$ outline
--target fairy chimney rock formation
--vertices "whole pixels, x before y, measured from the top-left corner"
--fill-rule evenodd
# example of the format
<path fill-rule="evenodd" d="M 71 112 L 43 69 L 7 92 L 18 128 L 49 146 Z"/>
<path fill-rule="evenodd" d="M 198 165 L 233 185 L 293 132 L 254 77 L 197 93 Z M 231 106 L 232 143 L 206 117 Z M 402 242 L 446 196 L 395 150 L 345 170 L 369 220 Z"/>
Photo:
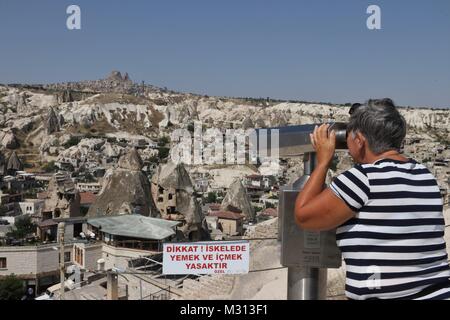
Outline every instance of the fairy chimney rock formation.
<path fill-rule="evenodd" d="M 118 168 L 132 171 L 141 171 L 143 166 L 143 163 L 141 158 L 139 154 L 135 148 L 134 147 L 131 151 L 119 158 L 118 164 Z"/>
<path fill-rule="evenodd" d="M 255 219 L 255 212 L 245 188 L 239 178 L 236 178 L 231 184 L 225 197 L 222 202 L 221 207 L 222 210 L 231 211 L 235 212 L 240 210 L 244 215 L 247 220 L 252 221 Z"/>
<path fill-rule="evenodd" d="M 107 172 L 105 176 L 102 188 L 98 196 L 96 201 L 90 208 L 87 215 L 90 217 L 94 217 L 102 215 L 109 215 L 132 214 L 137 213 L 145 216 L 158 217 L 160 216 L 151 196 L 150 188 L 150 184 L 145 174 L 141 171 L 142 167 L 142 160 L 136 149 L 132 148 L 130 151 L 119 158 L 118 167 Z"/>
<path fill-rule="evenodd" d="M 183 164 L 176 164 L 172 162 L 168 162 L 167 164 L 159 166 L 156 172 L 152 178 L 152 195 L 159 210 L 163 218 L 167 219 L 184 221 L 184 224 L 178 229 L 182 231 L 185 237 L 194 240 L 206 239 L 209 237 L 203 213 L 194 193 L 194 189 L 190 178 Z"/>
<path fill-rule="evenodd" d="M 80 216 L 80 196 L 75 184 L 67 174 L 63 173 L 55 173 L 50 180 L 47 191 L 47 197 L 44 204 L 43 213 L 51 213 L 52 218 L 67 218 Z"/>
<path fill-rule="evenodd" d="M 13 151 L 8 160 L 6 168 L 8 173 L 8 174 L 12 174 L 17 171 L 22 171 L 24 167 L 23 168 L 23 164 L 21 161 L 18 157 L 15 151 Z"/>
<path fill-rule="evenodd" d="M 51 134 L 60 130 L 60 126 L 59 119 L 56 114 L 53 108 L 50 108 L 48 113 L 47 120 L 46 124 L 47 134 Z"/>
<path fill-rule="evenodd" d="M 6 161 L 4 154 L 0 152 L 0 176 L 6 175 L 7 172 L 6 169 L 7 166 Z"/>

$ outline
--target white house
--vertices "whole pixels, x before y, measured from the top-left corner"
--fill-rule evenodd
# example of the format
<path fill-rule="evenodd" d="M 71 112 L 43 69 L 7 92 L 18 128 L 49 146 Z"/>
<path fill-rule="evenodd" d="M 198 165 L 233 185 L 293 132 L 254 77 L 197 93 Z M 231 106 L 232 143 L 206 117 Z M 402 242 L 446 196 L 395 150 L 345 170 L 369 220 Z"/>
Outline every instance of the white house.
<path fill-rule="evenodd" d="M 21 214 L 24 215 L 31 215 L 29 216 L 41 215 L 43 206 L 44 206 L 45 201 L 41 199 L 26 199 L 22 202 L 19 202 L 19 206 Z"/>

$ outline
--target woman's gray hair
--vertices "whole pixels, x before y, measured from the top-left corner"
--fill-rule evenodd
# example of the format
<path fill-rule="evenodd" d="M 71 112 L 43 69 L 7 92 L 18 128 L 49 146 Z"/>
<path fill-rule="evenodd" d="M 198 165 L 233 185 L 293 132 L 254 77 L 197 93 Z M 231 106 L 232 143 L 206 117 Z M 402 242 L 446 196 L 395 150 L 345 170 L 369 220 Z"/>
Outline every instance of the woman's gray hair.
<path fill-rule="evenodd" d="M 387 151 L 392 150 L 400 151 L 403 142 L 406 135 L 406 122 L 404 118 L 395 107 L 394 102 L 390 99 L 386 98 L 384 99 L 368 100 L 365 104 L 357 106 L 351 114 L 347 130 L 354 133 L 360 131 L 367 139 L 370 150 L 376 154 L 380 154 Z"/>

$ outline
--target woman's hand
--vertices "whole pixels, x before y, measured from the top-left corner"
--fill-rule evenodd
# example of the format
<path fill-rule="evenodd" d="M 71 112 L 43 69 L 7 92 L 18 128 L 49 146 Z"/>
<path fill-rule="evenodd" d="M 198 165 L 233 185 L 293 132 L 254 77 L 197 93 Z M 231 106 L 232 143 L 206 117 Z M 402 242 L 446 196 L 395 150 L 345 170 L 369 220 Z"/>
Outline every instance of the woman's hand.
<path fill-rule="evenodd" d="M 335 152 L 336 136 L 333 129 L 328 135 L 329 124 L 324 124 L 319 127 L 316 126 L 312 134 L 310 134 L 311 142 L 317 154 L 318 166 L 324 166 L 328 168 L 333 158 Z"/>

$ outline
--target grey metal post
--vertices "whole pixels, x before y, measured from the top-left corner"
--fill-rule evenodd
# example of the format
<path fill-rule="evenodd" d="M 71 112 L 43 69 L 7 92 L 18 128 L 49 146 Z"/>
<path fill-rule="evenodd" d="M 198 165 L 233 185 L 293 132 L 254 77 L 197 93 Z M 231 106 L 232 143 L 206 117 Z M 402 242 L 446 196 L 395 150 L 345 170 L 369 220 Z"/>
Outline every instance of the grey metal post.
<path fill-rule="evenodd" d="M 278 142 L 274 147 L 278 148 L 278 154 L 280 158 L 289 158 L 304 157 L 304 175 L 292 184 L 280 187 L 280 196 L 278 208 L 279 212 L 278 239 L 281 243 L 281 257 L 280 261 L 282 265 L 288 267 L 288 290 L 287 295 L 289 300 L 317 300 L 326 298 L 327 268 L 340 268 L 342 261 L 341 254 L 336 244 L 335 230 L 316 232 L 303 230 L 296 225 L 294 215 L 296 198 L 307 182 L 316 165 L 316 155 L 309 136 L 314 130 L 316 124 L 304 124 L 306 125 L 289 126 L 273 128 L 256 129 L 257 144 L 251 143 L 253 148 L 258 147 L 258 151 L 265 150 L 269 151 L 272 147 L 272 132 L 277 135 Z M 336 150 L 346 150 L 347 124 L 343 123 L 332 123 L 329 129 L 336 132 Z"/>
<path fill-rule="evenodd" d="M 295 267 L 288 267 L 288 288 L 287 296 L 288 300 L 326 300 L 327 273 L 327 268 Z M 310 176 L 314 169 L 317 163 L 316 154 L 314 153 L 305 153 L 304 158 L 304 176 L 293 184 L 293 188 L 300 188 L 305 176 Z"/>
<path fill-rule="evenodd" d="M 294 267 L 288 267 L 288 300 L 326 300 L 327 270 L 323 268 Z"/>

